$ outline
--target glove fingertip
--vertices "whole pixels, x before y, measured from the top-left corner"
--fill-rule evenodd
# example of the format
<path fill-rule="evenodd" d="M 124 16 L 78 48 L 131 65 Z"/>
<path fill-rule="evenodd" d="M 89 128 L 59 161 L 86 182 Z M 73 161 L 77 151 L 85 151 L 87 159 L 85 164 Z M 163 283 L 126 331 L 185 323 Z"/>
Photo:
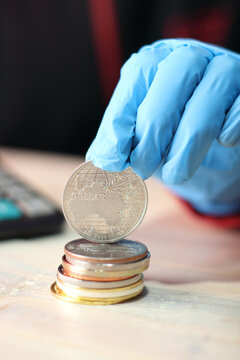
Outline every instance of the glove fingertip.
<path fill-rule="evenodd" d="M 228 133 L 224 131 L 218 136 L 217 140 L 222 146 L 231 148 L 236 147 L 240 145 L 240 134 L 239 136 L 236 132 Z"/>
<path fill-rule="evenodd" d="M 131 165 L 132 170 L 143 180 L 145 180 L 149 178 L 151 176 L 148 174 L 149 173 L 143 170 L 145 169 L 137 167 L 133 165 Z"/>
<path fill-rule="evenodd" d="M 125 170 L 129 165 L 129 163 L 121 161 L 119 160 L 121 159 L 111 159 L 109 158 L 107 159 L 100 156 L 94 155 L 89 151 L 88 151 L 85 158 L 86 161 L 92 161 L 93 165 L 96 167 L 106 171 L 117 172 L 119 172 Z"/>
<path fill-rule="evenodd" d="M 163 166 L 161 174 L 162 180 L 166 185 L 173 185 L 171 186 L 181 185 L 186 182 L 189 178 L 190 177 L 185 174 L 184 174 L 177 170 L 172 169 L 172 166 L 170 169 L 167 165 L 167 164 Z"/>

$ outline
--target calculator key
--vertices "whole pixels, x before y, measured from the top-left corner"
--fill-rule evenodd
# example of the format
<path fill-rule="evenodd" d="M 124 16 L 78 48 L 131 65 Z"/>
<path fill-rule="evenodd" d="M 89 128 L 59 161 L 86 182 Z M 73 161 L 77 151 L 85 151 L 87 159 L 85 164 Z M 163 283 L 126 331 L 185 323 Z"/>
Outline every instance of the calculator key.
<path fill-rule="evenodd" d="M 35 197 L 24 200 L 25 199 L 18 201 L 19 208 L 20 207 L 27 216 L 32 217 L 44 215 L 48 215 L 54 213 L 55 209 L 44 199 L 36 197 Z"/>
<path fill-rule="evenodd" d="M 13 183 L 14 185 L 16 181 L 13 178 L 6 176 L 2 177 L 0 177 L 0 186 L 5 189 L 11 186 L 13 186 Z"/>
<path fill-rule="evenodd" d="M 7 195 L 12 198 L 16 200 L 21 199 L 27 198 L 31 196 L 31 192 L 24 186 L 18 184 L 14 184 L 5 190 Z"/>
<path fill-rule="evenodd" d="M 8 199 L 1 198 L 0 201 L 0 221 L 6 220 L 17 219 L 21 217 L 22 215 L 22 211 L 17 207 L 15 203 Z"/>

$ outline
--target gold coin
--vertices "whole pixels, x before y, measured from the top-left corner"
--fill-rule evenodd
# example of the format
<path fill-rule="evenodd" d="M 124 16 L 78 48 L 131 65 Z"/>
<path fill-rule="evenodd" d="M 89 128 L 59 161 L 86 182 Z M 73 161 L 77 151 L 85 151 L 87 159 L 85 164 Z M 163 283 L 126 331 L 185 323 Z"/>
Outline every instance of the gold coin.
<path fill-rule="evenodd" d="M 82 304 L 89 305 L 110 305 L 126 301 L 130 299 L 139 295 L 142 291 L 142 290 L 139 291 L 134 294 L 133 294 L 126 296 L 119 297 L 108 299 L 100 299 L 102 300 L 90 298 L 92 299 L 76 298 L 72 298 L 63 293 L 57 286 L 55 281 L 51 286 L 51 290 L 54 295 L 55 296 L 59 299 L 66 302 Z"/>
<path fill-rule="evenodd" d="M 123 238 L 132 232 L 141 222 L 145 214 L 147 206 L 147 191 L 143 180 L 129 168 L 121 172 L 109 172 L 96 167 L 90 161 L 79 166 L 71 176 L 66 184 L 63 195 L 63 212 L 70 226 L 83 237 L 93 242 L 108 243 L 117 241 Z"/>
<path fill-rule="evenodd" d="M 91 242 L 85 239 L 77 239 L 66 244 L 64 249 L 65 255 L 77 260 L 84 261 L 92 262 L 109 263 L 130 262 L 142 259 L 147 255 L 148 250 L 146 246 L 141 242 L 124 239 L 114 243 L 99 243 Z"/>

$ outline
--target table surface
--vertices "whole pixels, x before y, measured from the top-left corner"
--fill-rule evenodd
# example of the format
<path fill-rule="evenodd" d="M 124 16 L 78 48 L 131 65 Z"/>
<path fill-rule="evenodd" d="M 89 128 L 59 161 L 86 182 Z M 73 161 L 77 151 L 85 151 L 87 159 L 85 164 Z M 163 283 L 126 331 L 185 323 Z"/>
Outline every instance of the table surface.
<path fill-rule="evenodd" d="M 144 293 L 135 300 L 120 304 L 107 306 L 93 306 L 65 303 L 55 298 L 50 292 L 49 287 L 56 277 L 56 271 L 62 256 L 64 244 L 78 237 L 67 225 L 61 234 L 26 240 L 17 239 L 0 242 L 0 339 L 1 359 L 19 360 L 78 359 L 91 360 L 140 359 L 187 359 L 191 360 L 240 359 L 240 232 L 214 228 L 185 211 L 180 203 L 162 186 L 156 180 L 150 179 L 147 183 L 149 195 L 149 204 L 147 213 L 141 225 L 129 238 L 142 241 L 147 245 L 152 254 L 150 269 L 145 273 L 146 287 Z M 79 157 L 6 149 L 0 149 L 2 163 L 15 173 L 52 199 L 59 205 L 64 184 L 76 166 L 82 161 Z"/>

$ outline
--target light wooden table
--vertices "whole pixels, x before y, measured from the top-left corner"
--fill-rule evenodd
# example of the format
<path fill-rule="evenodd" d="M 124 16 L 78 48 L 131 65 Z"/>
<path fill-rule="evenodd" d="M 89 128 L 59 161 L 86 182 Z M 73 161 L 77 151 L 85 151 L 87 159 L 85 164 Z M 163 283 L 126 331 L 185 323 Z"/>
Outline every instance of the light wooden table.
<path fill-rule="evenodd" d="M 146 273 L 146 291 L 137 300 L 110 306 L 88 306 L 65 303 L 58 300 L 50 293 L 49 288 L 55 278 L 57 267 L 61 259 L 64 244 L 78 236 L 68 226 L 62 234 L 30 240 L 0 241 L 0 360 L 41 360 L 56 359 L 98 360 L 132 359 L 143 360 L 152 359 L 227 360 L 240 359 L 240 232 L 221 230 L 209 226 L 185 212 L 179 203 L 154 179 L 147 182 L 149 193 L 149 206 L 147 214 L 142 224 L 129 238 L 140 240 L 147 244 L 152 254 L 151 267 Z M 40 153 L 1 149 L 2 162 L 41 191 L 60 204 L 61 194 L 65 182 L 73 170 L 80 162 L 81 158 Z"/>

